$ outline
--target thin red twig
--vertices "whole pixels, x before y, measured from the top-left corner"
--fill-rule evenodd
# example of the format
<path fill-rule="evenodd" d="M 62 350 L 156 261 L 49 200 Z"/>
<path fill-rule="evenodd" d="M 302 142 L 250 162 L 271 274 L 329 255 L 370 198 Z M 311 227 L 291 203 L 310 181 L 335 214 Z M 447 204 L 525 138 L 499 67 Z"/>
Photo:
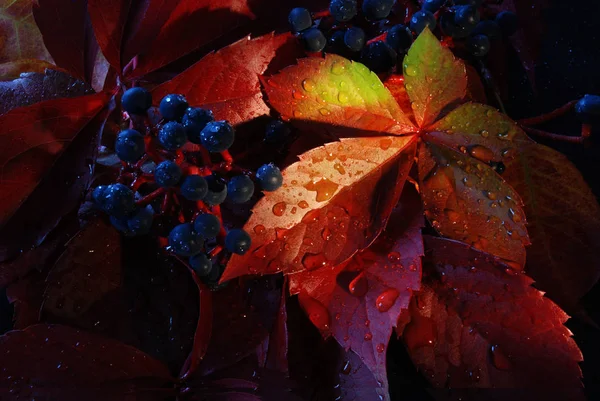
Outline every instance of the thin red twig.
<path fill-rule="evenodd" d="M 313 13 L 312 14 L 313 19 L 325 18 L 331 16 L 330 11 L 327 9 L 325 10 Z"/>
<path fill-rule="evenodd" d="M 151 193 L 136 201 L 136 205 L 140 206 L 148 204 L 162 195 L 166 192 L 166 188 L 159 188 Z"/>
<path fill-rule="evenodd" d="M 557 134 L 529 127 L 523 126 L 521 127 L 528 133 L 540 137 L 569 143 L 573 143 L 580 144 L 584 142 L 586 138 L 583 134 L 583 132 L 581 136 L 572 136 Z"/>
<path fill-rule="evenodd" d="M 572 110 L 577 102 L 577 100 L 573 100 L 558 108 L 548 113 L 538 116 L 518 120 L 518 123 L 522 125 L 538 125 L 547 122 L 565 114 Z"/>
<path fill-rule="evenodd" d="M 387 32 L 385 32 L 367 41 L 367 44 L 370 44 L 379 41 L 385 41 L 387 37 Z"/>

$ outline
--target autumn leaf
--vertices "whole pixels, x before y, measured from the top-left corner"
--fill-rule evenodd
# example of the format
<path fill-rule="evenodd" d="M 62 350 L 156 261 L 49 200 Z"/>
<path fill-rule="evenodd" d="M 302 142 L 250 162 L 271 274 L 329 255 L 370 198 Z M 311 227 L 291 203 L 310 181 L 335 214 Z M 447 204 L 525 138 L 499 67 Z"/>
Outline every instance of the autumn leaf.
<path fill-rule="evenodd" d="M 121 48 L 123 40 L 123 35 L 128 15 L 132 0 L 87 0 L 88 11 L 94 31 L 96 39 L 105 57 L 113 68 L 120 72 L 122 64 L 121 55 Z"/>
<path fill-rule="evenodd" d="M 581 371 L 578 365 L 582 356 L 564 323 L 569 318 L 562 310 L 531 286 L 533 281 L 522 273 L 514 273 L 511 268 L 488 254 L 476 250 L 458 242 L 439 238 L 426 237 L 427 270 L 430 280 L 411 306 L 410 322 L 405 326 L 402 336 L 412 359 L 435 387 L 463 388 L 468 387 L 489 388 L 486 399 L 506 400 L 510 389 L 528 390 L 530 399 L 560 399 L 582 399 Z"/>
<path fill-rule="evenodd" d="M 417 124 L 423 128 L 428 126 L 437 119 L 441 112 L 448 106 L 465 97 L 467 85 L 467 77 L 464 63 L 454 57 L 453 53 L 447 48 L 443 47 L 429 29 L 425 28 L 417 38 L 409 50 L 403 61 L 403 66 L 405 86 L 411 102 Z"/>
<path fill-rule="evenodd" d="M 408 118 L 402 111 L 390 93 L 375 74 L 362 64 L 350 61 L 337 55 L 329 54 L 323 59 L 314 57 L 299 59 L 298 65 L 287 67 L 279 74 L 263 79 L 263 83 L 270 105 L 286 119 L 309 120 L 377 132 L 387 132 L 395 134 L 403 134 L 415 132 L 415 128 Z"/>
<path fill-rule="evenodd" d="M 15 61 L 0 64 L 0 81 L 7 81 L 19 78 L 20 75 L 25 72 L 44 73 L 46 69 L 51 68 L 58 70 L 60 69 L 47 61 L 32 59 L 23 59 Z"/>
<path fill-rule="evenodd" d="M 252 236 L 252 248 L 244 255 L 233 255 L 221 280 L 225 281 L 244 274 L 270 274 L 282 271 L 287 274 L 331 265 L 335 266 L 351 257 L 354 253 L 368 246 L 377 236 L 384 227 L 393 208 L 399 199 L 404 182 L 413 163 L 416 142 L 414 137 L 371 137 L 367 138 L 348 138 L 316 148 L 300 156 L 300 161 L 283 170 L 284 187 L 276 191 L 267 193 L 255 206 L 245 228 Z"/>

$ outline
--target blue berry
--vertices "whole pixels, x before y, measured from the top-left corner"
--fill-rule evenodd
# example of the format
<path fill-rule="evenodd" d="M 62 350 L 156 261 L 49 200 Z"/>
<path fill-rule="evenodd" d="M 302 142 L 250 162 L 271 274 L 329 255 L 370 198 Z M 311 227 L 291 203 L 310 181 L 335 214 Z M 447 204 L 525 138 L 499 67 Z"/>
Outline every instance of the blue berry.
<path fill-rule="evenodd" d="M 242 255 L 246 253 L 250 248 L 251 244 L 251 239 L 248 233 L 241 229 L 231 229 L 227 234 L 225 240 L 225 245 L 226 249 L 233 253 Z"/>
<path fill-rule="evenodd" d="M 366 36 L 364 30 L 358 27 L 350 27 L 345 33 L 344 42 L 349 49 L 355 52 L 361 51 L 365 44 L 366 40 Z"/>
<path fill-rule="evenodd" d="M 127 216 L 135 209 L 135 200 L 133 191 L 128 187 L 119 183 L 115 184 L 112 184 L 106 187 L 99 198 L 100 199 L 99 206 L 107 213 L 118 218 Z"/>
<path fill-rule="evenodd" d="M 215 175 L 210 176 L 206 177 L 208 188 L 207 192 L 204 198 L 203 197 L 204 202 L 211 206 L 219 205 L 224 201 L 227 195 L 227 187 L 223 181 Z"/>
<path fill-rule="evenodd" d="M 194 223 L 194 228 L 196 232 L 197 232 L 205 238 L 213 238 L 217 236 L 221 228 L 221 224 L 219 220 L 215 215 L 209 213 L 199 214 Z"/>
<path fill-rule="evenodd" d="M 434 30 L 436 25 L 436 21 L 435 17 L 432 13 L 428 11 L 421 10 L 415 13 L 414 13 L 411 19 L 410 24 L 410 28 L 419 35 L 427 26 L 432 31 Z"/>
<path fill-rule="evenodd" d="M 364 0 L 362 4 L 362 10 L 366 18 L 370 20 L 377 20 L 387 18 L 390 13 L 395 1 L 396 0 Z"/>
<path fill-rule="evenodd" d="M 329 9 L 331 14 L 337 22 L 346 22 L 350 20 L 357 15 L 357 4 L 356 0 L 331 0 Z"/>
<path fill-rule="evenodd" d="M 291 10 L 288 17 L 292 32 L 300 32 L 311 27 L 312 25 L 312 18 L 310 12 L 306 8 L 302 8 L 298 7 Z"/>
<path fill-rule="evenodd" d="M 152 97 L 150 93 L 146 89 L 139 87 L 135 87 L 129 89 L 125 91 L 121 99 L 122 108 L 128 113 L 132 115 L 145 115 L 147 111 L 152 105 Z"/>
<path fill-rule="evenodd" d="M 323 33 L 317 28 L 309 28 L 301 33 L 301 38 L 304 46 L 307 51 L 312 52 L 318 52 L 322 51 L 325 47 L 327 40 Z"/>
<path fill-rule="evenodd" d="M 159 163 L 155 169 L 154 174 L 155 181 L 159 186 L 164 187 L 171 187 L 177 185 L 180 180 L 182 176 L 182 172 L 179 166 L 173 161 L 167 160 Z"/>
<path fill-rule="evenodd" d="M 117 218 L 111 215 L 110 220 L 114 227 L 125 235 L 128 236 L 136 236 L 148 234 L 152 226 L 154 216 L 154 212 L 151 206 L 149 205 L 144 208 L 142 208 L 133 213 L 130 217 L 124 218 Z"/>
<path fill-rule="evenodd" d="M 185 97 L 179 94 L 167 94 L 161 101 L 159 106 L 159 110 L 163 118 L 168 121 L 178 121 L 182 118 L 185 113 L 188 106 L 187 99 L 186 101 Z"/>
<path fill-rule="evenodd" d="M 145 149 L 144 136 L 137 131 L 132 129 L 127 129 L 118 134 L 115 144 L 115 151 L 120 160 L 128 162 L 136 162 L 144 155 Z"/>
<path fill-rule="evenodd" d="M 202 131 L 200 137 L 202 145 L 210 152 L 221 152 L 226 150 L 233 144 L 235 137 L 234 128 L 226 121 L 214 121 L 208 123 Z"/>
<path fill-rule="evenodd" d="M 189 141 L 195 144 L 201 144 L 200 134 L 208 123 L 214 121 L 213 112 L 210 110 L 199 108 L 193 108 L 189 107 L 186 111 L 182 119 L 182 122 Z"/>
<path fill-rule="evenodd" d="M 434 13 L 438 11 L 444 4 L 447 0 L 425 0 L 422 5 L 422 9 L 429 12 Z"/>
<path fill-rule="evenodd" d="M 440 18 L 440 24 L 442 32 L 446 35 L 458 39 L 467 37 L 472 31 L 474 27 L 472 26 L 458 26 L 455 21 L 455 11 L 449 11 L 442 14 Z"/>
<path fill-rule="evenodd" d="M 168 241 L 169 245 L 174 253 L 178 255 L 187 257 L 195 255 L 201 252 L 203 245 L 203 241 L 202 236 L 193 230 L 192 224 L 188 223 L 176 225 L 169 234 Z"/>
<path fill-rule="evenodd" d="M 360 61 L 372 71 L 379 73 L 387 72 L 395 66 L 397 61 L 397 55 L 395 51 L 390 48 L 387 44 L 382 41 L 377 41 L 367 45 L 363 51 Z"/>
<path fill-rule="evenodd" d="M 192 201 L 198 201 L 204 198 L 208 190 L 208 185 L 204 177 L 197 175 L 188 175 L 184 180 L 181 185 L 180 190 L 181 195 L 185 198 Z"/>
<path fill-rule="evenodd" d="M 212 266 L 212 261 L 208 258 L 206 254 L 202 253 L 199 253 L 189 258 L 189 262 L 190 266 L 199 277 L 204 277 L 209 276 L 212 270 L 213 264 Z"/>
<path fill-rule="evenodd" d="M 289 125 L 279 120 L 274 120 L 267 124 L 265 132 L 265 142 L 270 143 L 277 144 L 284 143 L 291 135 L 291 131 Z"/>
<path fill-rule="evenodd" d="M 476 35 L 469 38 L 466 45 L 467 48 L 472 55 L 476 57 L 483 57 L 489 52 L 490 48 L 490 42 L 487 36 L 483 35 Z"/>
<path fill-rule="evenodd" d="M 473 29 L 473 34 L 478 35 L 485 35 L 491 40 L 495 40 L 500 38 L 502 33 L 500 27 L 495 21 L 491 20 L 486 20 L 478 23 L 474 30 Z"/>
<path fill-rule="evenodd" d="M 187 137 L 186 132 L 182 124 L 174 121 L 171 121 L 164 124 L 160 129 L 158 135 L 158 141 L 162 147 L 168 150 L 175 150 L 181 148 L 187 141 Z"/>
<path fill-rule="evenodd" d="M 256 177 L 260 184 L 263 190 L 268 191 L 274 191 L 281 187 L 283 181 L 283 177 L 279 168 L 271 163 L 262 166 L 257 170 Z"/>
<path fill-rule="evenodd" d="M 254 184 L 252 180 L 245 175 L 238 175 L 230 179 L 227 185 L 227 195 L 230 200 L 235 203 L 243 203 L 248 201 L 252 196 L 254 192 Z"/>
<path fill-rule="evenodd" d="M 518 25 L 518 19 L 516 14 L 508 11 L 505 11 L 498 13 L 495 19 L 504 35 L 509 36 L 513 35 L 517 31 Z"/>
<path fill-rule="evenodd" d="M 402 24 L 398 24 L 393 26 L 388 30 L 386 38 L 386 43 L 395 51 L 400 54 L 406 53 L 410 47 L 413 41 L 413 36 L 409 28 Z"/>
<path fill-rule="evenodd" d="M 108 188 L 109 187 L 105 185 L 101 185 L 97 187 L 92 191 L 92 199 L 94 202 L 98 207 L 102 207 L 102 203 L 104 199 L 104 194 Z"/>
<path fill-rule="evenodd" d="M 586 94 L 583 98 L 578 101 L 575 106 L 575 111 L 578 118 L 581 122 L 587 124 L 591 124 L 600 122 L 600 96 L 596 95 L 592 95 Z"/>
<path fill-rule="evenodd" d="M 480 19 L 480 15 L 476 7 L 472 6 L 458 6 L 455 11 L 455 15 L 454 19 L 457 26 L 467 28 L 473 28 L 479 23 Z"/>

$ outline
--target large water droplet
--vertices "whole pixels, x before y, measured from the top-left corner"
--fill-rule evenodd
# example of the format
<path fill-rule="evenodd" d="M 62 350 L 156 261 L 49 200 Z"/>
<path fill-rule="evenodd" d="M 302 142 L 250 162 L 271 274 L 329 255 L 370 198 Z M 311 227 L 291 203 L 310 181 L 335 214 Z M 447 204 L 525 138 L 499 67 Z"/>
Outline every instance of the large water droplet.
<path fill-rule="evenodd" d="M 480 145 L 475 145 L 470 147 L 468 151 L 469 155 L 485 163 L 488 163 L 493 160 L 494 156 L 494 152 L 490 149 L 484 146 Z"/>
<path fill-rule="evenodd" d="M 316 254 L 312 254 L 306 253 L 302 259 L 302 263 L 304 267 L 308 270 L 314 270 L 325 266 L 329 263 L 322 253 Z"/>
<path fill-rule="evenodd" d="M 259 224 L 254 227 L 253 230 L 256 234 L 263 234 L 266 230 L 265 226 Z"/>
<path fill-rule="evenodd" d="M 302 86 L 304 90 L 308 92 L 312 92 L 315 91 L 316 87 L 315 83 L 311 80 L 310 79 L 306 79 L 302 81 Z"/>
<path fill-rule="evenodd" d="M 338 173 L 344 175 L 346 172 L 343 166 L 339 163 L 335 163 L 333 167 Z"/>
<path fill-rule="evenodd" d="M 399 252 L 393 251 L 389 253 L 388 254 L 388 261 L 395 264 L 400 262 L 401 256 L 401 255 Z"/>
<path fill-rule="evenodd" d="M 378 343 L 376 347 L 376 351 L 379 353 L 383 353 L 385 350 L 385 344 L 381 343 Z"/>
<path fill-rule="evenodd" d="M 283 215 L 285 213 L 286 207 L 286 203 L 284 202 L 278 202 L 273 206 L 272 211 L 274 215 L 279 217 Z"/>
<path fill-rule="evenodd" d="M 367 293 L 368 289 L 368 281 L 364 272 L 362 272 L 354 278 L 349 284 L 348 289 L 351 294 L 357 297 L 362 297 Z"/>
<path fill-rule="evenodd" d="M 319 113 L 324 116 L 326 116 L 331 115 L 331 111 L 325 108 L 321 108 L 320 110 L 319 108 Z"/>
<path fill-rule="evenodd" d="M 509 215 L 512 220 L 517 223 L 521 222 L 522 221 L 522 217 L 520 213 L 511 208 L 509 210 Z"/>
<path fill-rule="evenodd" d="M 406 75 L 413 77 L 417 75 L 418 71 L 416 67 L 412 65 L 406 64 L 404 66 L 404 71 Z"/>
<path fill-rule="evenodd" d="M 337 61 L 335 62 L 334 62 L 331 68 L 331 72 L 336 75 L 342 75 L 344 72 L 346 67 L 344 62 Z"/>
<path fill-rule="evenodd" d="M 480 131 L 480 135 L 485 138 L 489 137 L 489 131 L 488 131 L 484 129 Z"/>
<path fill-rule="evenodd" d="M 326 178 L 323 178 L 317 181 L 312 181 L 303 186 L 310 191 L 317 191 L 316 198 L 316 202 L 323 202 L 329 200 L 333 196 L 339 185 L 333 182 Z"/>
<path fill-rule="evenodd" d="M 391 289 L 386 290 L 379 295 L 376 300 L 376 305 L 377 309 L 381 312 L 387 312 L 394 304 L 399 296 L 399 292 L 395 289 L 389 288 Z"/>
<path fill-rule="evenodd" d="M 373 337 L 372 333 L 369 332 L 364 335 L 364 340 L 367 341 L 371 341 Z"/>
<path fill-rule="evenodd" d="M 309 204 L 305 201 L 303 200 L 299 202 L 298 205 L 301 209 L 305 209 L 309 207 Z"/>
<path fill-rule="evenodd" d="M 347 94 L 343 92 L 341 92 L 338 94 L 338 98 L 339 102 L 344 104 L 349 102 L 349 98 Z"/>
<path fill-rule="evenodd" d="M 386 150 L 390 148 L 392 144 L 392 140 L 389 138 L 384 138 L 380 140 L 380 147 L 382 150 Z"/>

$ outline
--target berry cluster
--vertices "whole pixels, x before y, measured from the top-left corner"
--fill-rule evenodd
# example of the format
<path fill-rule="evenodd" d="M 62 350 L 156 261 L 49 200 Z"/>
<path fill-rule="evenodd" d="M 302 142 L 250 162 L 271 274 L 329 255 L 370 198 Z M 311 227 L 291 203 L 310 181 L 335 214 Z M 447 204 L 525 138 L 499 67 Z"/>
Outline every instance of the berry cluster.
<path fill-rule="evenodd" d="M 215 121 L 212 112 L 206 109 L 191 107 L 181 94 L 169 94 L 160 101 L 159 109 L 161 120 L 156 124 L 152 125 L 147 115 L 152 103 L 151 94 L 140 86 L 126 90 L 121 99 L 122 107 L 129 119 L 130 127 L 118 133 L 114 149 L 123 166 L 116 183 L 96 187 L 92 193 L 92 199 L 98 208 L 108 214 L 114 227 L 126 236 L 134 236 L 156 233 L 169 251 L 180 258 L 186 258 L 189 265 L 207 284 L 215 285 L 220 277 L 224 260 L 230 253 L 245 254 L 250 247 L 250 235 L 241 229 L 224 230 L 220 206 L 225 201 L 237 204 L 248 202 L 253 197 L 256 183 L 263 191 L 275 191 L 282 185 L 283 177 L 278 167 L 273 164 L 264 164 L 255 173 L 235 166 L 228 150 L 235 141 L 235 129 L 226 121 Z M 289 128 L 280 121 L 273 121 L 267 126 L 265 142 L 277 143 L 289 136 Z M 213 154 L 220 154 L 223 162 L 213 163 Z"/>

